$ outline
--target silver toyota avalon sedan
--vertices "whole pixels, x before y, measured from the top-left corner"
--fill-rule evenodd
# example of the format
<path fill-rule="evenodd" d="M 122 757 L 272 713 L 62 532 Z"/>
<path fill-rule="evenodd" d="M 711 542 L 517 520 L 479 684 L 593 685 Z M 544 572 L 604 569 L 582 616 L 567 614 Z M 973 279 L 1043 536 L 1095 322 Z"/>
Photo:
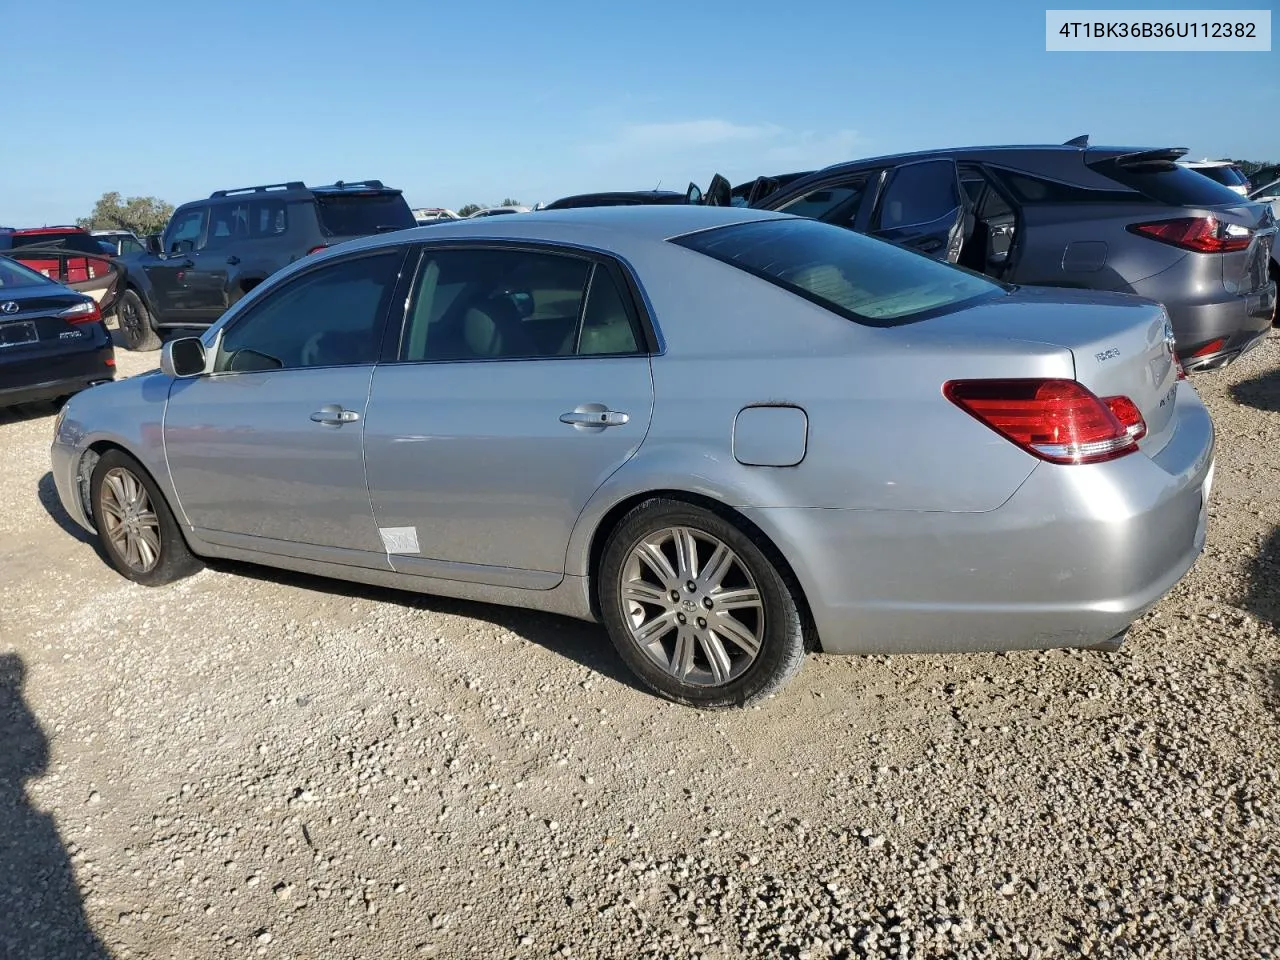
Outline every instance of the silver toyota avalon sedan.
<path fill-rule="evenodd" d="M 203 558 L 231 558 L 348 580 L 543 610 L 603 622 L 623 659 L 657 693 L 707 708 L 749 703 L 776 690 L 797 672 L 807 650 L 852 654 L 1117 646 L 1126 629 L 1185 574 L 1202 548 L 1215 451 L 1212 421 L 1172 355 L 1169 320 L 1160 304 L 1121 295 L 1009 287 L 838 227 L 758 210 L 678 206 L 578 209 L 463 221 L 357 240 L 304 258 L 253 290 L 201 336 L 167 343 L 158 372 L 94 388 L 68 402 L 57 421 L 51 467 L 63 505 L 125 577 L 153 586 L 193 573 Z"/>

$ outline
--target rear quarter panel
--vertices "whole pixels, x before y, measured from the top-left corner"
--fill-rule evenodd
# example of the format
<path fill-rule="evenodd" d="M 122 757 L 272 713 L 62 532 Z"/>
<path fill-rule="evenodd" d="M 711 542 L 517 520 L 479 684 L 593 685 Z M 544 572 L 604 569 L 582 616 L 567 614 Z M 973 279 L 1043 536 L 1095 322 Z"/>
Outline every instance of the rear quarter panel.
<path fill-rule="evenodd" d="M 641 277 L 663 276 L 645 288 L 667 349 L 653 360 L 655 403 L 651 428 L 638 453 L 603 485 L 588 506 L 578 528 L 591 528 L 614 503 L 648 490 L 685 490 L 738 507 L 784 506 L 899 511 L 989 512 L 1007 501 L 1039 462 L 946 401 L 941 387 L 948 378 L 994 376 L 1072 376 L 1071 352 L 1051 344 L 965 335 L 962 312 L 896 328 L 872 328 L 860 325 L 709 257 L 694 267 L 685 258 L 700 256 L 672 246 L 680 254 L 656 256 L 640 267 Z M 752 404 L 791 404 L 805 410 L 809 424 L 804 460 L 789 467 L 746 466 L 735 459 L 731 440 L 738 411 Z"/>

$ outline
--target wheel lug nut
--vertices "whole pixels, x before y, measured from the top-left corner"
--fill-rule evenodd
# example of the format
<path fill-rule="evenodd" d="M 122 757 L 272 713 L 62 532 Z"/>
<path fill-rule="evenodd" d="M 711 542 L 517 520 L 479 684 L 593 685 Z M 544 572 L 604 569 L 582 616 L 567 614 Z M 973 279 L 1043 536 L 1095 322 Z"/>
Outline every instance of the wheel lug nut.
<path fill-rule="evenodd" d="M 679 624 L 683 625 L 687 623 L 687 617 L 682 613 L 677 615 L 677 619 Z"/>
<path fill-rule="evenodd" d="M 691 581 L 686 582 L 686 589 L 690 592 L 696 592 L 697 588 L 696 582 Z"/>
<path fill-rule="evenodd" d="M 670 593 L 670 599 L 674 602 L 678 602 L 680 598 L 679 592 L 673 589 Z"/>
<path fill-rule="evenodd" d="M 706 629 L 707 623 L 705 619 L 701 617 L 697 619 L 697 625 L 699 629 Z"/>
<path fill-rule="evenodd" d="M 702 602 L 704 607 L 708 610 L 712 609 L 713 605 L 713 600 L 709 597 L 704 597 Z"/>

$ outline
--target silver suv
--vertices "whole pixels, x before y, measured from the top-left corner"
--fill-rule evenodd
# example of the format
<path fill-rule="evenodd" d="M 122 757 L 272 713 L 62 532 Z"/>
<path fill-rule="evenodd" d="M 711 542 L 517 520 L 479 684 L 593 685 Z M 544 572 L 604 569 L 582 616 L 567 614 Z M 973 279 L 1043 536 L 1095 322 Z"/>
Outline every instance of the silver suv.
<path fill-rule="evenodd" d="M 1172 320 L 1180 359 L 1189 371 L 1222 367 L 1258 343 L 1272 325 L 1277 293 L 1269 265 L 1277 228 L 1271 205 L 1250 200 L 1179 162 L 1185 148 L 1142 149 L 1089 146 L 1086 137 L 1062 145 L 971 147 L 875 158 L 832 166 L 796 180 L 772 192 L 766 177 L 757 183 L 754 206 L 820 219 L 891 241 L 1014 284 L 1080 288 L 1136 294 L 1164 304 Z"/>

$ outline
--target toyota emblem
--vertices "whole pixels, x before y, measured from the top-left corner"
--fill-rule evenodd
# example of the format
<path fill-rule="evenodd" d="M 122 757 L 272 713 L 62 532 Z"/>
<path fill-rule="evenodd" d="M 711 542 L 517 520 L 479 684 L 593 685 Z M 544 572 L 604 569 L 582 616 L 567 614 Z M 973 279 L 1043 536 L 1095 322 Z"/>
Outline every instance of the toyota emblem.
<path fill-rule="evenodd" d="M 7 301 L 0 305 L 0 313 L 7 314 L 13 314 L 19 312 L 20 306 L 16 301 Z"/>

